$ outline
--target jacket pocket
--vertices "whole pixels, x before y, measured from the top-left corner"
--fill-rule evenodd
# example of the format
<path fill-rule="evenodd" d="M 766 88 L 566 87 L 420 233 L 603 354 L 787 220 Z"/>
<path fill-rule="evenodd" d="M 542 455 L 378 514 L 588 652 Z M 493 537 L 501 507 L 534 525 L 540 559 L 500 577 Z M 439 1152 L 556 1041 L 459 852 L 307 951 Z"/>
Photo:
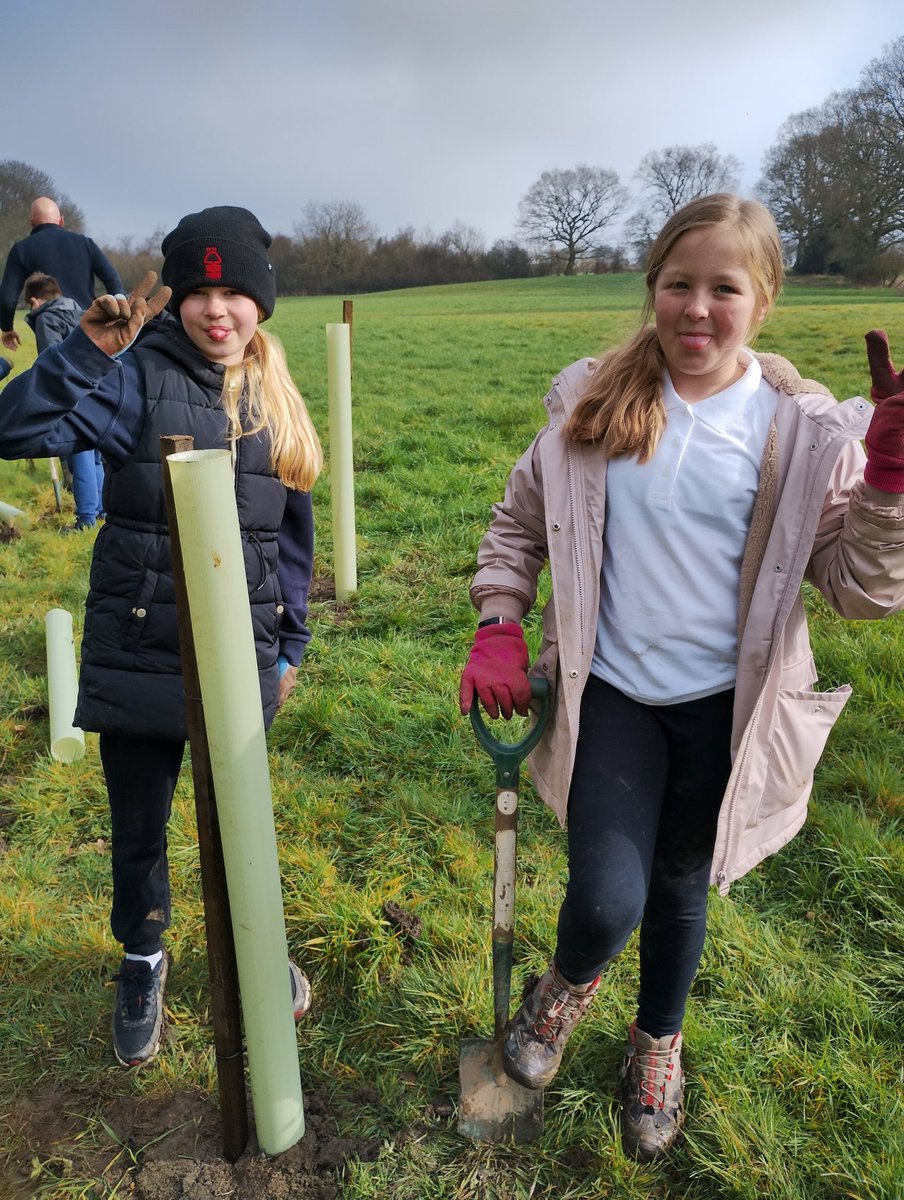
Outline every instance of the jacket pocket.
<path fill-rule="evenodd" d="M 122 631 L 122 646 L 131 649 L 136 647 L 144 635 L 151 612 L 151 606 L 158 579 L 158 572 L 147 569 L 143 574 L 139 584 L 133 595 L 132 602 L 124 616 Z"/>
<path fill-rule="evenodd" d="M 558 643 L 554 607 L 551 601 L 545 607 L 543 613 L 543 633 L 539 653 L 528 671 L 530 675 L 547 679 L 549 687 L 550 705 L 555 697 L 558 677 Z"/>
<path fill-rule="evenodd" d="M 822 755 L 829 735 L 851 694 L 851 685 L 844 685 L 828 692 L 817 692 L 806 689 L 780 691 L 776 701 L 771 746 L 759 805 L 750 824 L 755 825 L 805 799 L 812 788 L 814 772 Z"/>
<path fill-rule="evenodd" d="M 542 647 L 540 653 L 529 670 L 529 676 L 547 679 L 549 687 L 549 700 L 551 705 L 555 697 L 558 677 L 558 648 L 556 644 L 552 644 Z"/>

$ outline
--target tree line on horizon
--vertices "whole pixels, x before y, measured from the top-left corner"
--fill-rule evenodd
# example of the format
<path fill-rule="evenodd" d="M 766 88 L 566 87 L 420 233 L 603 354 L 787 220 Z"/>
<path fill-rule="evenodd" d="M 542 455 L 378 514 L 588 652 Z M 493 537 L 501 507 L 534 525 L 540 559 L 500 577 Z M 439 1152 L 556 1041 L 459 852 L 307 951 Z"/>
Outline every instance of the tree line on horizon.
<path fill-rule="evenodd" d="M 379 233 L 359 204 L 349 200 L 307 204 L 291 235 L 276 233 L 271 250 L 280 295 L 357 293 L 423 285 L 584 272 L 606 273 L 641 269 L 649 247 L 667 217 L 692 199 L 716 191 L 738 191 L 741 163 L 709 142 L 694 146 L 675 145 L 644 155 L 635 174 L 633 194 L 610 168 L 584 165 L 544 171 L 520 200 L 516 236 L 487 246 L 481 230 L 459 221 L 439 236 L 405 227 L 390 237 Z M 822 105 L 788 117 L 765 156 L 755 192 L 776 217 L 792 274 L 841 276 L 857 284 L 894 284 L 904 273 L 904 35 L 893 41 L 864 69 L 857 87 L 832 93 Z M 57 199 L 69 229 L 84 230 L 84 214 L 41 170 L 10 159 L 0 163 L 0 257 L 28 230 L 28 205 L 43 193 Z M 162 229 L 141 240 L 129 236 L 102 247 L 130 287 L 149 269 L 160 271 Z"/>

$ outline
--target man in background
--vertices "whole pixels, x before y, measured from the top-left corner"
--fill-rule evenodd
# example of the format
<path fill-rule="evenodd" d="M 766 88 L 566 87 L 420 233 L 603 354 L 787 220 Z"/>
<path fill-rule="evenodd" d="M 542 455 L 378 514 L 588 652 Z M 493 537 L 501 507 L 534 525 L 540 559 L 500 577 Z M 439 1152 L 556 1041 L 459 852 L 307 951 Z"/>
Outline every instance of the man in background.
<path fill-rule="evenodd" d="M 0 340 L 6 349 L 16 350 L 22 341 L 13 326 L 16 304 L 26 278 L 37 272 L 53 276 L 58 282 L 63 295 L 72 299 L 82 308 L 89 307 L 95 296 L 94 277 L 101 281 L 105 292 L 113 294 L 123 292 L 122 282 L 118 273 L 93 240 L 84 235 L 63 229 L 64 220 L 55 201 L 47 197 L 40 197 L 31 204 L 30 214 L 31 234 L 11 246 L 0 286 Z"/>

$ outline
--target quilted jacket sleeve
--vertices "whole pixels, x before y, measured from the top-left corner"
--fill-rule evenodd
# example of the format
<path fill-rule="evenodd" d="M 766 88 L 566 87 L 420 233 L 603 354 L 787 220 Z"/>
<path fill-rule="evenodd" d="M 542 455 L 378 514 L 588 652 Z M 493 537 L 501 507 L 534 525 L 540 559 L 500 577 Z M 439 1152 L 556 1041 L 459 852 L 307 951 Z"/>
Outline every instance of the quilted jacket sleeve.
<path fill-rule="evenodd" d="M 68 455 L 96 447 L 113 463 L 125 461 L 136 447 L 144 421 L 145 405 L 140 378 L 129 354 L 115 360 L 100 351 L 78 327 L 66 339 L 42 352 L 31 369 L 11 380 L 4 390 L 0 407 L 0 457 L 10 459 L 30 457 Z"/>

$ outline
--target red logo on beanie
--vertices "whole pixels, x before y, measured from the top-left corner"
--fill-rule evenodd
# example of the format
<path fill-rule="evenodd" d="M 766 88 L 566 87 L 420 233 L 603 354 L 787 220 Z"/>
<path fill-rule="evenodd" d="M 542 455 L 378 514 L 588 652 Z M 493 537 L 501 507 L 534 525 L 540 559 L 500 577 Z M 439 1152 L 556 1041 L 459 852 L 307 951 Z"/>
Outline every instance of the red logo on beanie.
<path fill-rule="evenodd" d="M 222 259 L 216 246 L 208 246 L 203 260 L 205 277 L 210 280 L 220 280 L 222 277 Z"/>

